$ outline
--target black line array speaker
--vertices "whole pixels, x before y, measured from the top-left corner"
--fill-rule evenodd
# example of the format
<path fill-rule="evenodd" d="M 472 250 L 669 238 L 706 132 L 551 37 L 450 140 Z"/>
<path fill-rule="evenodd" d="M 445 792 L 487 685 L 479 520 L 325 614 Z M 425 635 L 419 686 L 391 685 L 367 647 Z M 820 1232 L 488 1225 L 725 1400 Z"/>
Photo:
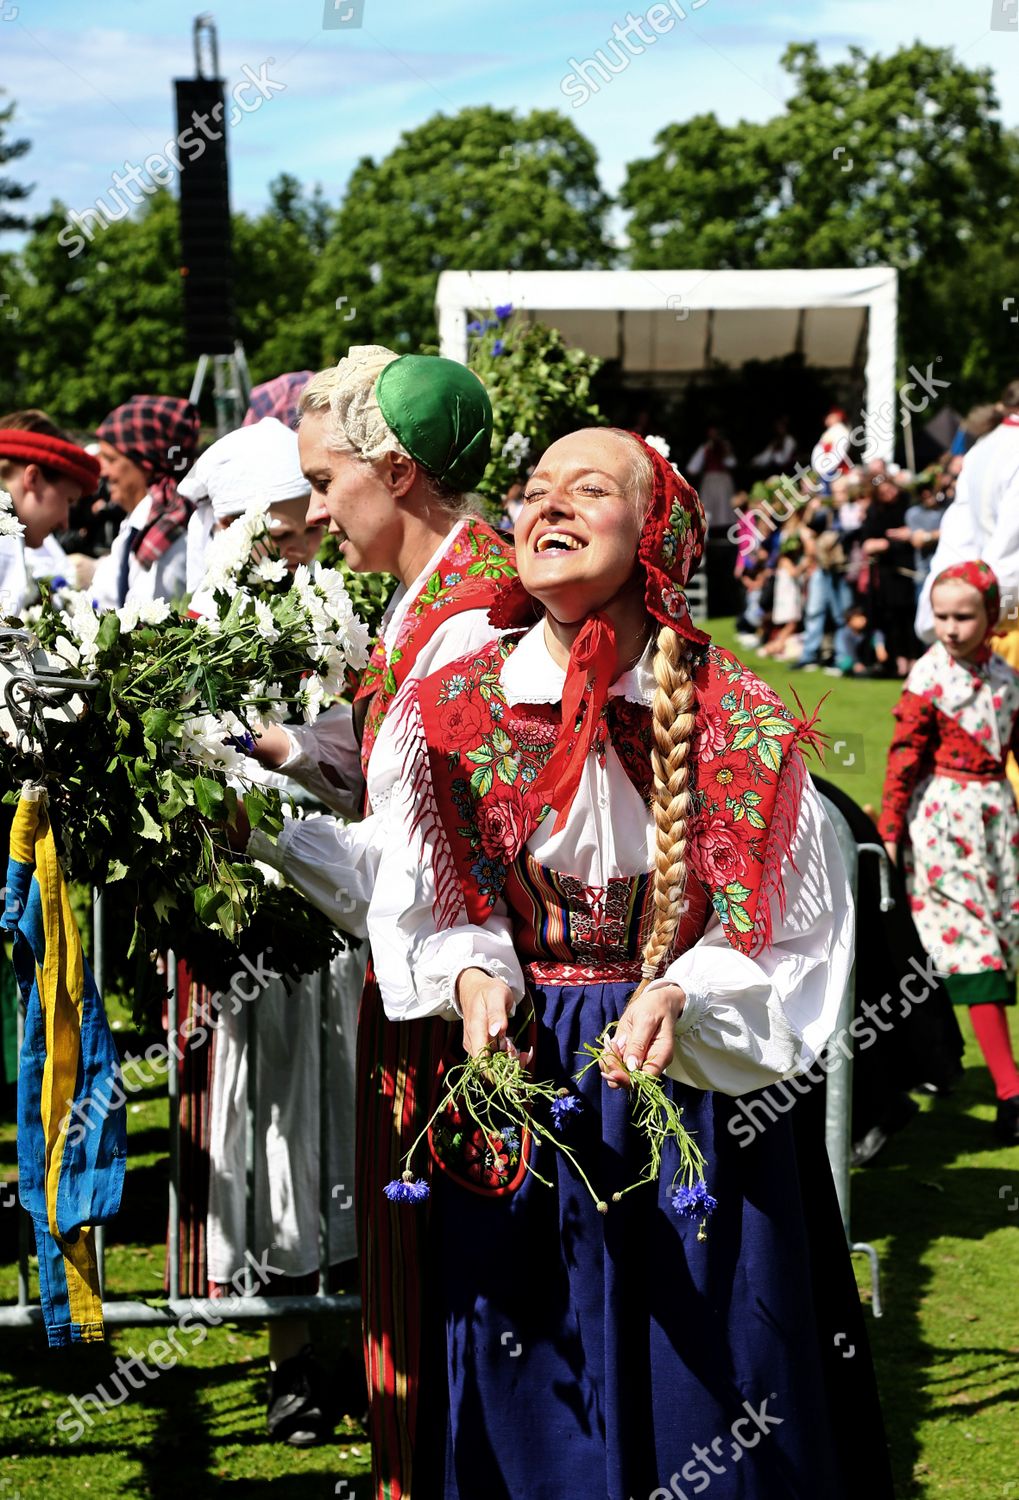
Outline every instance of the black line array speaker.
<path fill-rule="evenodd" d="M 183 279 L 186 350 L 189 356 L 232 353 L 234 345 L 232 254 L 225 110 L 222 78 L 195 78 L 175 81 L 180 170 L 180 202 L 181 275 Z"/>

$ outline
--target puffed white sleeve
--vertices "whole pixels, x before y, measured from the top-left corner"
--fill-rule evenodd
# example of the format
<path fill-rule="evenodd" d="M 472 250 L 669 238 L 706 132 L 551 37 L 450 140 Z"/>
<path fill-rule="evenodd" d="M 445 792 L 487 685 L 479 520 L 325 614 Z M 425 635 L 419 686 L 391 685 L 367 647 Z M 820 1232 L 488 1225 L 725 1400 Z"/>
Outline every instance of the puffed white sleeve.
<path fill-rule="evenodd" d="M 666 1070 L 675 1079 L 698 1088 L 737 1096 L 800 1073 L 812 1064 L 834 1031 L 853 959 L 855 912 L 836 834 L 811 783 L 805 779 L 798 822 L 783 874 L 784 911 L 774 902 L 772 942 L 752 959 L 731 948 L 717 919 L 713 917 L 701 940 L 675 960 L 651 988 L 674 982 L 686 991 L 686 1002 L 676 1027 L 674 1058 Z"/>
<path fill-rule="evenodd" d="M 252 832 L 246 849 L 249 857 L 276 869 L 340 929 L 357 937 L 367 937 L 367 912 L 379 865 L 379 817 L 373 816 L 347 824 L 331 815 L 315 815 L 287 820 L 277 840 L 271 839 L 258 829 Z"/>
<path fill-rule="evenodd" d="M 358 816 L 364 796 L 364 782 L 360 758 L 360 749 L 354 732 L 351 705 L 338 702 L 320 716 L 312 725 L 284 725 L 292 750 L 279 769 L 299 783 L 327 808 L 346 817 Z"/>
<path fill-rule="evenodd" d="M 381 851 L 375 888 L 368 914 L 368 930 L 374 966 L 387 1016 L 395 1021 L 436 1015 L 452 1020 L 460 1015 L 456 1000 L 456 982 L 464 969 L 476 967 L 507 983 L 517 1004 L 524 994 L 524 977 L 513 946 L 511 925 L 504 903 L 497 901 L 485 925 L 472 924 L 460 899 L 452 924 L 440 926 L 432 907 L 436 897 L 435 840 L 439 836 L 421 827 L 417 814 L 421 783 L 410 768 L 404 772 L 382 817 Z"/>

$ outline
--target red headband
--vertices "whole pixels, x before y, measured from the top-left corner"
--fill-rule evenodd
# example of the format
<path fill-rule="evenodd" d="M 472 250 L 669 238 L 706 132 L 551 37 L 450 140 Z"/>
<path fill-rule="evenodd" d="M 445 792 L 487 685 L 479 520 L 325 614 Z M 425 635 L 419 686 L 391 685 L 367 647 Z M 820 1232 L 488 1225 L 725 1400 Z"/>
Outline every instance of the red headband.
<path fill-rule="evenodd" d="M 0 433 L 0 457 L 36 464 L 46 468 L 55 469 L 81 486 L 84 497 L 94 495 L 100 478 L 100 466 L 98 461 L 77 444 L 61 438 L 25 429 L 1 428 Z"/>

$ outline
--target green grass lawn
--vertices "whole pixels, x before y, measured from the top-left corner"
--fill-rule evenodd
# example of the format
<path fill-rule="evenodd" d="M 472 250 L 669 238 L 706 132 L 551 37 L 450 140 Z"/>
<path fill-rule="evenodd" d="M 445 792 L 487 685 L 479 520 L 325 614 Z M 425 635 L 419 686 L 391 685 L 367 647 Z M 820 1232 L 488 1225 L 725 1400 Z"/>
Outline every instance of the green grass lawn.
<path fill-rule="evenodd" d="M 1019 1494 L 1015 1406 L 1019 1391 L 1019 1326 L 1016 1269 L 1019 1250 L 1019 1151 L 997 1147 L 989 1129 L 995 1110 L 990 1082 L 964 1017 L 967 1042 L 964 1076 L 949 1099 L 923 1099 L 920 1114 L 853 1183 L 853 1234 L 876 1245 L 881 1259 L 886 1316 L 870 1324 L 900 1500 L 922 1497 L 987 1500 Z M 107 1349 L 47 1353 L 42 1333 L 0 1330 L 0 1500 L 85 1494 L 98 1500 L 131 1497 L 273 1496 L 293 1500 L 338 1494 L 367 1495 L 368 1450 L 353 1418 L 344 1423 L 333 1446 L 302 1452 L 267 1443 L 264 1424 L 265 1330 L 235 1326 L 216 1329 L 179 1364 L 104 1416 L 73 1446 L 54 1426 L 71 1395 L 93 1389 L 117 1354 L 142 1353 L 158 1329 L 113 1331 Z M 109 1231 L 108 1293 L 158 1298 L 162 1284 L 166 1180 L 166 1101 L 155 1090 L 132 1105 L 129 1170 L 122 1214 Z M 827 756 L 826 774 L 857 801 L 878 804 L 897 684 L 809 677 L 769 663 L 761 672 L 788 700 L 791 682 L 809 709 L 830 688 L 821 727 L 844 748 Z M 17 1208 L 0 1208 L 0 1300 L 13 1301 Z M 14 1130 L 9 1113 L 0 1127 L 0 1181 L 14 1175 Z M 316 1340 L 325 1358 L 354 1331 L 339 1320 L 321 1325 Z M 715 630 L 720 643 L 733 645 L 730 621 Z M 866 1261 L 857 1262 L 861 1288 L 870 1295 Z M 124 1029 L 125 1048 L 139 1043 Z"/>

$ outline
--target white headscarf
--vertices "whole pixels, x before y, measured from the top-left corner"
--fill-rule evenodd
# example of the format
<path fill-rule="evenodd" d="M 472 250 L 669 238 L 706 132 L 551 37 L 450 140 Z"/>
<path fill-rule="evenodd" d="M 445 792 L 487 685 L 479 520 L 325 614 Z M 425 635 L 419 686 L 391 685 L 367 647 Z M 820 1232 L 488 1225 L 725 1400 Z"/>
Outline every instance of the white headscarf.
<path fill-rule="evenodd" d="M 185 478 L 178 483 L 178 492 L 197 506 L 188 524 L 186 589 L 193 593 L 204 575 L 206 551 L 217 521 L 232 519 L 244 512 L 252 501 L 261 500 L 267 505 L 308 495 L 311 489 L 301 470 L 296 432 L 272 417 L 228 433 L 203 452 Z"/>

